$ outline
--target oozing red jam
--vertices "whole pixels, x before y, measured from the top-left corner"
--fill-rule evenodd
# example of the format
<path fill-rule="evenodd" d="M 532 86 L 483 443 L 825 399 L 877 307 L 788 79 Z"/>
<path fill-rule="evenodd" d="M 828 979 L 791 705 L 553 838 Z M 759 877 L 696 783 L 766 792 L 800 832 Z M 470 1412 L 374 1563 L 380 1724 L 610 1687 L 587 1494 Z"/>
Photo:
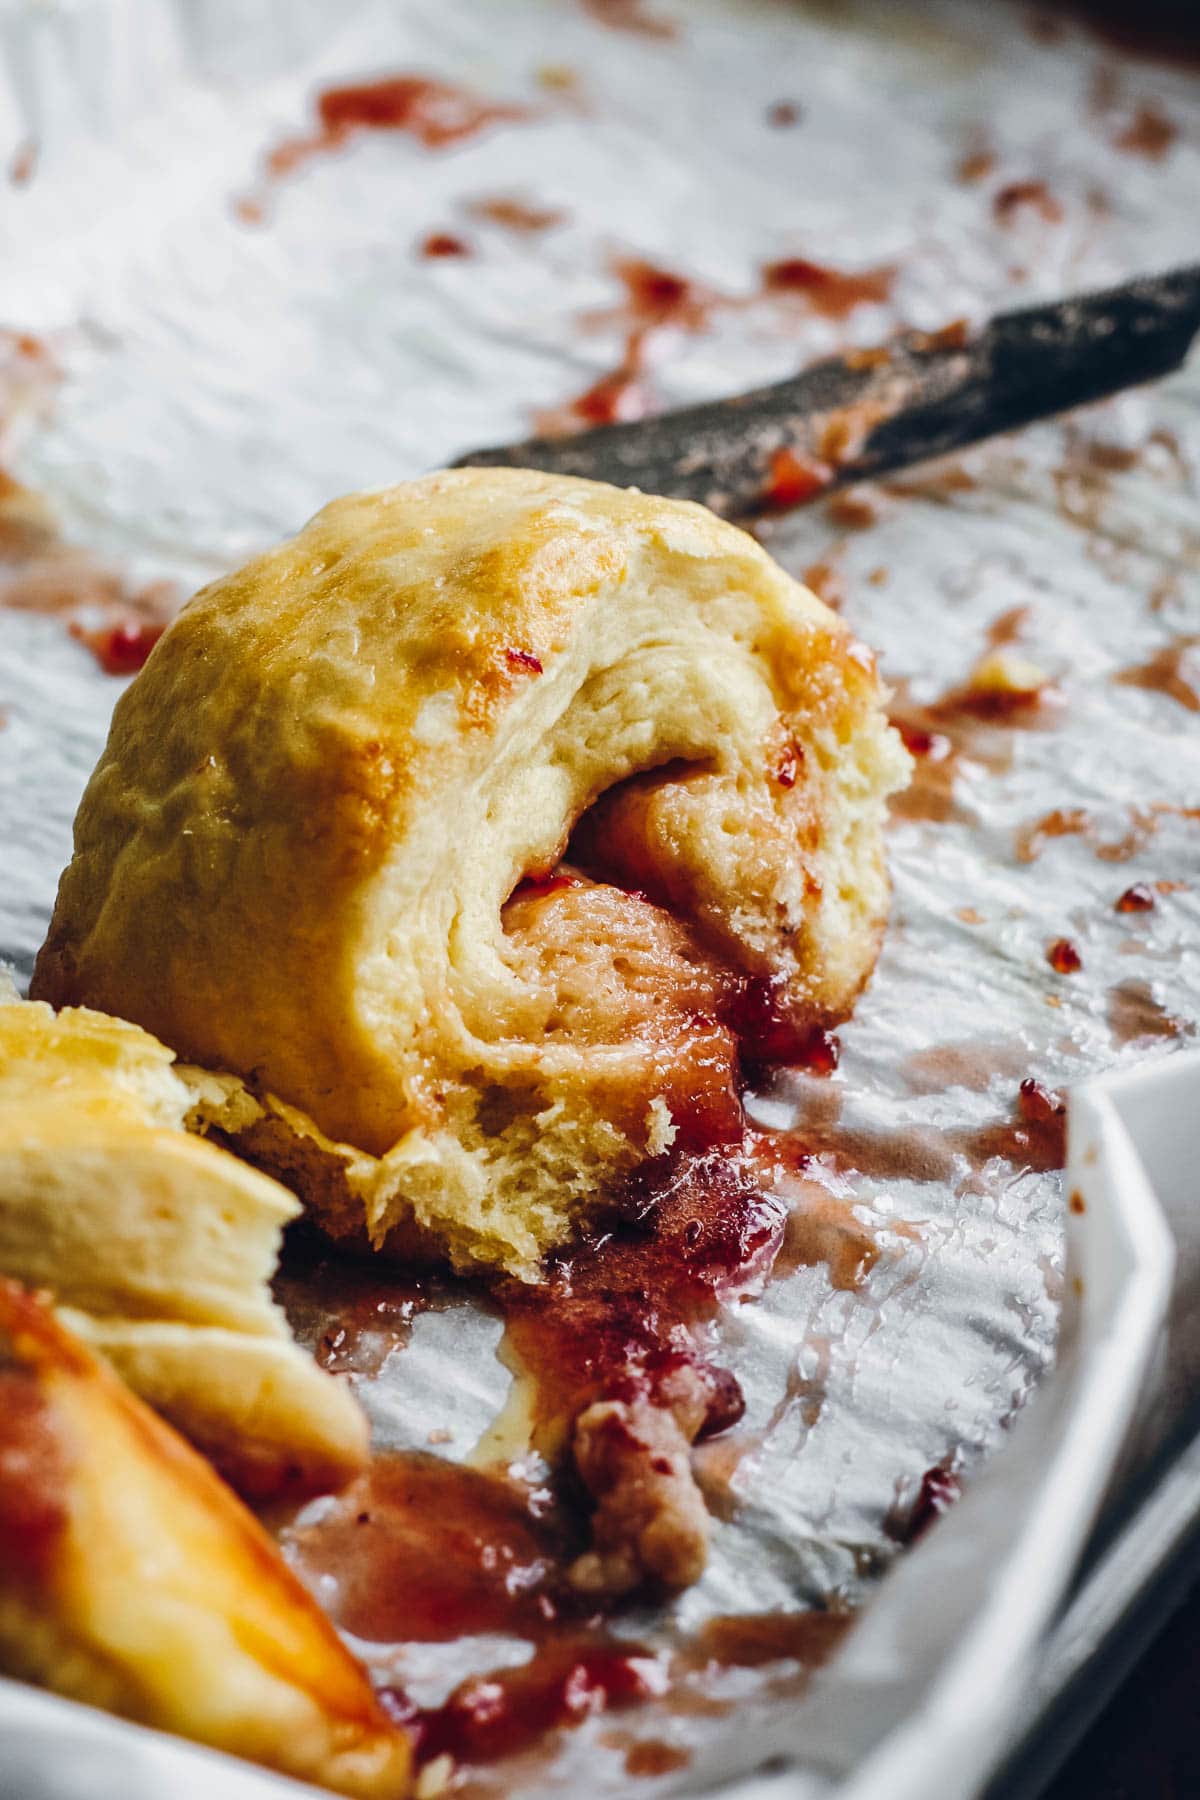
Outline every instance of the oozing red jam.
<path fill-rule="evenodd" d="M 641 1392 L 654 1399 L 682 1361 L 701 1369 L 709 1395 L 704 1435 L 724 1430 L 741 1416 L 744 1403 L 736 1379 L 708 1364 L 691 1328 L 714 1316 L 722 1297 L 749 1291 L 766 1279 L 783 1239 L 788 1204 L 772 1186 L 770 1159 L 749 1133 L 742 1147 L 669 1154 L 643 1166 L 627 1184 L 616 1226 L 559 1254 L 540 1285 L 502 1282 L 493 1290 L 506 1319 L 508 1342 L 522 1370 L 534 1380 L 539 1423 L 552 1428 L 598 1398 L 630 1398 Z"/>
<path fill-rule="evenodd" d="M 576 1725 L 589 1716 L 627 1706 L 664 1693 L 669 1679 L 664 1662 L 638 1646 L 621 1645 L 584 1636 L 548 1640 L 528 1664 L 466 1679 L 440 1708 L 421 1710 L 396 1689 L 382 1691 L 383 1706 L 411 1735 L 420 1764 L 446 1754 L 466 1764 L 490 1761 L 525 1748 L 553 1728 Z"/>

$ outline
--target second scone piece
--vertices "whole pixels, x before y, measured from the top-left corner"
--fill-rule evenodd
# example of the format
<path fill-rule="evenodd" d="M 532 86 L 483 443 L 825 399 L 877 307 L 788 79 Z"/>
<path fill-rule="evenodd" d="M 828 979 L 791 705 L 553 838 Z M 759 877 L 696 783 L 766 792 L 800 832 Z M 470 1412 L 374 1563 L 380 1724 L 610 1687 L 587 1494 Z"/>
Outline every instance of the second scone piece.
<path fill-rule="evenodd" d="M 693 505 L 528 471 L 460 470 L 331 504 L 291 541 L 196 596 L 117 706 L 108 745 L 85 795 L 34 991 L 58 1004 L 82 1001 L 143 1022 L 190 1061 L 239 1080 L 214 1085 L 211 1109 L 264 1161 L 298 1186 L 335 1232 L 533 1275 L 543 1255 L 603 1210 L 634 1168 L 688 1142 L 726 1142 L 738 1133 L 738 1057 L 779 1061 L 849 1009 L 873 966 L 888 904 L 881 836 L 886 797 L 906 779 L 907 757 L 887 722 L 873 661 L 839 620 L 745 534 Z"/>

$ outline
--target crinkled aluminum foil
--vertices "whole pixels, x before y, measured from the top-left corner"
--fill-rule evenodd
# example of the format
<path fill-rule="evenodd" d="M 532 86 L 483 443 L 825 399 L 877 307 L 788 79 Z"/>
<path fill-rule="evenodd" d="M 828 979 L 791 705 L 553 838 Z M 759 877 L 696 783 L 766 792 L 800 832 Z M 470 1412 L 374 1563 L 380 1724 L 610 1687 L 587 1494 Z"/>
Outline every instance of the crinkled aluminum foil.
<path fill-rule="evenodd" d="M 702 330 L 658 334 L 652 380 L 662 403 L 679 403 L 771 380 L 828 351 L 1169 265 L 1189 245 L 1200 166 L 1200 86 L 1184 75 L 1114 59 L 1074 27 L 1051 43 L 1023 30 L 1019 7 L 646 0 L 645 14 L 678 23 L 674 37 L 609 29 L 585 7 L 539 0 L 297 6 L 284 23 L 217 4 L 21 6 L 0 6 L 0 131 L 39 146 L 33 179 L 0 195 L 0 324 L 46 339 L 63 373 L 44 414 L 9 420 L 7 467 L 53 503 L 64 536 L 147 580 L 193 586 L 296 527 L 333 493 L 398 481 L 473 447 L 527 434 L 532 413 L 567 401 L 620 359 L 614 254 L 633 254 L 749 301 L 763 263 L 797 254 L 845 268 L 896 264 L 891 299 L 837 318 L 758 302 L 715 309 Z M 1176 1047 L 1200 1013 L 1200 737 L 1185 663 L 1176 695 L 1131 678 L 1200 627 L 1196 494 L 1200 387 L 1195 373 L 971 454 L 967 479 L 929 478 L 875 498 L 866 529 L 816 510 L 769 521 L 763 540 L 789 569 L 833 568 L 851 620 L 911 709 L 960 687 L 1002 615 L 1062 698 L 1047 728 L 976 733 L 957 763 L 950 819 L 899 818 L 890 837 L 895 914 L 875 980 L 842 1037 L 843 1064 L 831 1083 L 784 1082 L 763 1117 L 819 1126 L 850 1163 L 884 1172 L 839 1175 L 883 1252 L 861 1291 L 836 1290 L 824 1265 L 801 1268 L 726 1317 L 720 1351 L 747 1393 L 742 1460 L 709 1451 L 711 1482 L 730 1487 L 706 1577 L 664 1612 L 629 1621 L 641 1641 L 676 1642 L 716 1615 L 865 1597 L 896 1549 L 884 1523 L 932 1464 L 957 1449 L 970 1464 L 993 1449 L 1052 1359 L 1063 1271 L 1061 1178 L 968 1153 L 1012 1108 L 1023 1076 L 1057 1087 Z M 54 616 L 0 609 L 0 951 L 27 976 L 70 848 L 70 821 L 119 688 Z M 466 1302 L 418 1317 L 410 1341 L 361 1392 L 382 1442 L 469 1454 L 503 1406 L 510 1377 L 495 1359 L 498 1324 Z M 435 152 L 400 133 L 366 134 L 264 186 L 265 152 L 311 126 L 310 96 L 328 81 L 417 69 L 529 108 L 530 116 Z M 655 1719 L 653 1735 L 711 1747 L 698 1769 L 750 1767 L 781 1706 L 762 1673 L 739 1671 L 716 1683 L 738 1701 L 736 1743 L 728 1720 Z M 371 1663 L 432 1704 L 462 1675 L 526 1653 L 491 1640 L 367 1649 Z M 520 1791 L 618 1791 L 627 1779 L 596 1720 Z M 472 201 L 514 193 L 565 216 L 552 229 L 519 235 L 473 215 Z M 1143 103 L 1163 108 L 1180 132 L 1156 160 L 1119 144 Z M 1173 884 L 1145 915 L 1118 914 L 1113 902 L 1133 882 Z M 475 254 L 427 260 L 415 248 L 434 229 L 463 235 Z M 810 1716 L 805 1756 L 812 1786 L 839 1761 Z M 1060 936 L 1079 946 L 1080 972 L 1056 974 L 1044 952 Z M 1036 179 L 1051 198 L 995 206 L 998 189 Z M 1030 838 L 1033 820 L 1087 813 L 1072 833 Z M 778 101 L 796 102 L 798 124 L 768 123 Z M 247 194 L 266 204 L 260 223 L 238 215 Z"/>

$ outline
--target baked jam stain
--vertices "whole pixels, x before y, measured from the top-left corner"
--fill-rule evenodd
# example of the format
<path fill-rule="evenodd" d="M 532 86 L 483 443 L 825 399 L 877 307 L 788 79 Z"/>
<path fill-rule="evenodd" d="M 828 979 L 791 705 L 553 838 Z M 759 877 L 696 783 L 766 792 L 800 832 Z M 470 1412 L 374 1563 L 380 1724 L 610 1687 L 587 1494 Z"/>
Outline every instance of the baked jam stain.
<path fill-rule="evenodd" d="M 1118 149 L 1157 162 L 1164 160 L 1179 136 L 1179 127 L 1157 102 L 1147 101 L 1139 105 L 1128 125 L 1112 140 Z"/>
<path fill-rule="evenodd" d="M 1145 980 L 1131 979 L 1115 985 L 1109 989 L 1107 1000 L 1107 1022 L 1114 1042 L 1120 1046 L 1151 1042 L 1156 1039 L 1172 1039 L 1190 1035 L 1195 1031 L 1195 1026 L 1172 1015 L 1155 992 L 1153 985 Z"/>
<path fill-rule="evenodd" d="M 642 0 L 582 0 L 583 10 L 594 19 L 610 29 L 623 31 L 638 36 L 663 41 L 675 39 L 679 34 L 679 27 L 675 22 L 654 14 Z"/>
<path fill-rule="evenodd" d="M 448 1287 L 433 1276 L 410 1277 L 391 1269 L 383 1279 L 374 1261 L 358 1261 L 330 1251 L 325 1240 L 301 1221 L 287 1231 L 280 1268 L 271 1285 L 275 1299 L 284 1308 L 293 1337 L 313 1354 L 319 1365 L 331 1373 L 376 1376 L 392 1352 L 408 1344 L 414 1319 L 423 1311 L 439 1309 L 447 1301 Z"/>
<path fill-rule="evenodd" d="M 633 1778 L 658 1777 L 686 1768 L 691 1760 L 691 1752 L 679 1746 L 661 1740 L 647 1739 L 634 1741 L 627 1746 L 624 1762 L 625 1772 Z"/>
<path fill-rule="evenodd" d="M 1154 836 L 1165 817 L 1188 821 L 1200 821 L 1200 808 L 1186 808 L 1155 802 L 1148 807 L 1131 806 L 1127 808 L 1127 830 L 1120 836 L 1112 839 L 1087 808 L 1055 809 L 1020 826 L 1015 834 L 1014 847 L 1017 862 L 1027 864 L 1037 861 L 1048 841 L 1065 836 L 1081 836 L 1091 844 L 1095 857 L 1105 862 L 1123 862 L 1137 855 Z"/>
<path fill-rule="evenodd" d="M 528 1748 L 553 1729 L 574 1726 L 595 1715 L 632 1706 L 665 1694 L 670 1679 L 666 1662 L 640 1647 L 583 1635 L 547 1640 L 528 1664 L 466 1679 L 439 1708 L 418 1709 L 397 1689 L 384 1689 L 379 1696 L 386 1710 L 411 1735 L 418 1763 L 424 1765 L 444 1756 L 468 1765 L 493 1761 Z"/>
<path fill-rule="evenodd" d="M 1200 635 L 1186 634 L 1175 638 L 1171 643 L 1158 650 L 1144 663 L 1121 670 L 1114 678 L 1118 684 L 1163 694 L 1191 712 L 1200 712 Z"/>
<path fill-rule="evenodd" d="M 497 1631 L 538 1641 L 560 1614 L 562 1557 L 570 1547 L 570 1526 L 550 1495 L 495 1474 L 474 1470 L 433 1454 L 394 1452 L 377 1454 L 368 1470 L 306 1524 L 303 1510 L 279 1535 L 288 1561 L 317 1594 L 337 1626 L 370 1644 L 448 1642 L 470 1635 Z"/>
<path fill-rule="evenodd" d="M 433 152 L 470 139 L 493 126 L 526 121 L 535 115 L 528 106 L 494 101 L 464 86 L 422 75 L 400 73 L 368 82 L 331 86 L 317 94 L 315 129 L 283 139 L 266 154 L 265 171 L 269 179 L 279 180 L 291 175 L 318 156 L 340 150 L 363 133 L 384 131 L 408 135 Z M 235 202 L 235 211 L 248 223 L 260 223 L 265 214 L 261 199 L 251 196 Z"/>
<path fill-rule="evenodd" d="M 551 435 L 639 418 L 654 410 L 656 402 L 648 382 L 656 337 L 667 328 L 696 333 L 706 329 L 712 309 L 725 303 L 723 297 L 690 278 L 638 257 L 617 257 L 610 267 L 625 291 L 620 305 L 588 314 L 582 323 L 589 329 L 619 326 L 623 332 L 623 347 L 619 363 L 573 400 L 537 415 L 538 429 Z"/>
<path fill-rule="evenodd" d="M 618 363 L 574 399 L 536 414 L 537 429 L 547 435 L 561 435 L 589 427 L 637 419 L 657 410 L 659 402 L 650 381 L 655 349 L 667 329 L 696 334 L 708 329 L 714 316 L 768 302 L 796 306 L 830 319 L 843 320 L 860 304 L 887 302 L 897 273 L 894 267 L 848 272 L 801 258 L 784 259 L 761 270 L 759 291 L 748 296 L 717 292 L 697 280 L 639 257 L 617 257 L 610 267 L 626 292 L 621 305 L 585 315 L 582 322 L 587 329 L 621 326 L 624 342 Z M 877 402 L 831 415 L 823 431 L 819 457 L 810 462 L 796 451 L 796 468 L 786 459 L 793 453 L 782 449 L 769 477 L 763 503 L 766 508 L 792 506 L 829 486 L 823 467 L 847 461 L 882 414 Z M 869 360 L 887 359 L 887 350 L 859 352 Z"/>
<path fill-rule="evenodd" d="M 992 201 L 993 212 L 998 222 L 1004 225 L 1010 225 L 1018 213 L 1029 210 L 1034 211 L 1047 223 L 1059 223 L 1063 217 L 1063 207 L 1042 180 L 1025 180 L 1007 184 L 996 191 Z"/>
<path fill-rule="evenodd" d="M 481 197 L 468 203 L 467 210 L 472 216 L 496 225 L 513 233 L 523 235 L 536 235 L 567 221 L 569 215 L 565 210 L 538 205 L 517 195 L 495 195 Z"/>
<path fill-rule="evenodd" d="M 756 1668 L 782 1660 L 797 1661 L 811 1670 L 824 1664 L 838 1647 L 856 1617 L 850 1611 L 814 1610 L 807 1611 L 715 1616 L 704 1625 L 687 1652 L 696 1665 L 723 1668 Z"/>
<path fill-rule="evenodd" d="M 459 236 L 445 231 L 436 231 L 428 234 L 422 241 L 419 247 L 419 253 L 424 259 L 434 260 L 470 257 L 473 253 L 469 244 Z"/>
<path fill-rule="evenodd" d="M 1015 1117 L 976 1129 L 952 1134 L 952 1142 L 969 1156 L 976 1168 L 993 1158 L 1009 1162 L 1015 1167 L 1041 1172 L 1063 1169 L 1066 1158 L 1067 1107 L 1062 1098 L 1030 1076 L 1020 1083 Z"/>
<path fill-rule="evenodd" d="M 856 271 L 847 271 L 797 256 L 766 264 L 761 271 L 762 289 L 766 295 L 783 296 L 801 302 L 807 309 L 827 319 L 844 320 L 859 306 L 865 304 L 884 304 L 889 302 L 898 270 L 894 264 Z"/>

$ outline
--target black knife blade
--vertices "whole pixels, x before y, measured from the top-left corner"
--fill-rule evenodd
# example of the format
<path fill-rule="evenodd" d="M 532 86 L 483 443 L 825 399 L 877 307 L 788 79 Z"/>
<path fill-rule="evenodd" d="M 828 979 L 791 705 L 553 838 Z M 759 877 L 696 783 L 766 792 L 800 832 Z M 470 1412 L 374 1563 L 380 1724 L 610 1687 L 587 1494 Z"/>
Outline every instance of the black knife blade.
<path fill-rule="evenodd" d="M 1200 264 L 1001 315 L 973 334 L 957 326 L 935 334 L 907 332 L 874 351 L 857 351 L 816 363 L 795 377 L 731 397 L 564 437 L 542 437 L 465 454 L 455 466 L 518 466 L 587 477 L 699 502 L 728 517 L 743 517 L 773 506 L 802 503 L 840 486 L 893 472 L 1171 372 L 1182 363 L 1200 326 Z"/>

